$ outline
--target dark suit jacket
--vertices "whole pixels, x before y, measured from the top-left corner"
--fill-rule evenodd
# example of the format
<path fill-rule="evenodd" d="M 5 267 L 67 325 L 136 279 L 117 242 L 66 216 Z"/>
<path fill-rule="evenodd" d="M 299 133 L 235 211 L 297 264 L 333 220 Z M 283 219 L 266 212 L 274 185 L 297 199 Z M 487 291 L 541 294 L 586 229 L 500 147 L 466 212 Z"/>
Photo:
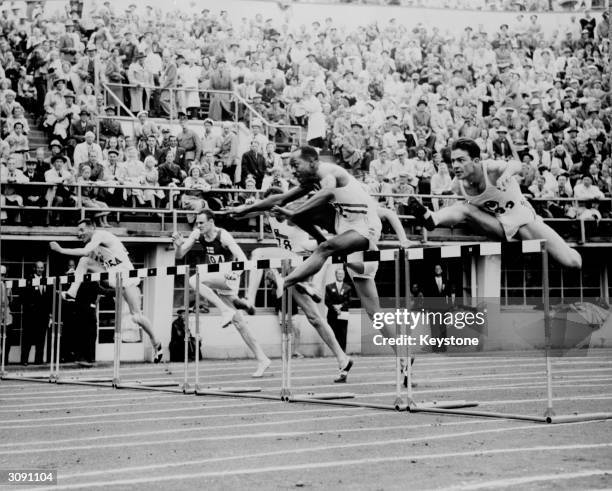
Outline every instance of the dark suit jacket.
<path fill-rule="evenodd" d="M 85 123 L 80 120 L 78 121 L 71 122 L 70 133 L 75 139 L 77 143 L 81 143 L 85 141 L 85 137 L 84 136 L 86 132 L 90 131 L 96 134 L 96 125 L 91 122 Z"/>
<path fill-rule="evenodd" d="M 181 168 L 176 164 L 172 164 L 164 163 L 158 167 L 158 181 L 161 186 L 167 186 L 172 183 L 172 179 L 177 179 L 182 183 Z"/>
<path fill-rule="evenodd" d="M 163 163 L 164 162 L 159 160 L 165 153 L 166 149 L 160 147 L 160 146 L 156 145 L 153 150 L 152 152 L 147 145 L 144 149 L 140 151 L 140 161 L 144 161 L 147 156 L 151 155 L 157 160 L 159 164 Z"/>
<path fill-rule="evenodd" d="M 501 140 L 496 138 L 492 143 L 492 147 L 493 151 L 495 157 L 499 157 L 503 158 L 512 156 L 512 151 L 508 142 L 506 139 Z M 502 147 L 502 142 L 503 144 L 503 150 Z"/>
<path fill-rule="evenodd" d="M 185 166 L 185 150 L 179 147 L 176 147 L 174 162 L 175 164 L 179 165 L 182 169 L 186 171 Z M 165 147 L 160 153 L 160 157 L 158 161 L 163 164 L 166 160 L 166 155 L 170 149 Z"/>
<path fill-rule="evenodd" d="M 249 174 L 252 174 L 255 179 L 257 189 L 260 189 L 266 169 L 266 162 L 263 154 L 249 150 L 243 154 L 242 158 L 241 177 L 241 181 L 244 185 L 245 180 Z"/>
<path fill-rule="evenodd" d="M 453 287 L 448 280 L 443 275 L 442 290 L 439 289 L 434 275 L 431 275 L 423 285 L 422 292 L 423 290 L 425 304 L 425 308 L 436 310 L 447 310 L 451 305 L 451 296 L 453 292 Z"/>
<path fill-rule="evenodd" d="M 348 311 L 350 302 L 351 292 L 351 287 L 344 282 L 339 292 L 335 282 L 327 285 L 325 289 L 325 304 L 328 308 L 327 317 L 329 321 L 333 321 L 337 320 L 337 312 L 333 306 L 341 304 L 341 311 Z"/>
<path fill-rule="evenodd" d="M 47 319 L 51 311 L 52 295 L 52 286 L 43 286 L 43 292 L 40 291 L 40 287 L 28 287 L 23 289 L 21 299 L 23 308 L 24 316 L 42 320 Z M 30 275 L 29 279 L 34 278 L 34 275 Z"/>
<path fill-rule="evenodd" d="M 24 197 L 32 196 L 36 196 L 42 198 L 46 195 L 46 191 L 48 188 L 44 186 L 22 186 L 20 190 L 20 195 Z M 39 182 L 44 183 L 45 181 L 44 171 L 40 169 L 36 168 L 32 176 L 27 171 L 24 171 L 24 175 L 29 178 L 30 182 Z M 41 205 L 46 204 L 46 202 L 39 200 Z"/>

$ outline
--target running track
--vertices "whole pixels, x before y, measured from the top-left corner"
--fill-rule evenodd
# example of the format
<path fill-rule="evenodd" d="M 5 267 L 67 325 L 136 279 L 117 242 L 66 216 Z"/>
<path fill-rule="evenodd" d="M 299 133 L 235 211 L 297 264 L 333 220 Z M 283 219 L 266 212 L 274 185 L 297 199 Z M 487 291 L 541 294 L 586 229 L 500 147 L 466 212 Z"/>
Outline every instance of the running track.
<path fill-rule="evenodd" d="M 519 421 L 405 413 L 367 409 L 212 396 L 198 396 L 111 388 L 8 381 L 0 382 L 0 469 L 58 469 L 59 484 L 48 489 L 293 489 L 297 488 L 354 489 L 608 489 L 612 487 L 612 421 L 549 425 Z M 541 415 L 545 407 L 544 358 L 480 356 L 453 358 L 430 354 L 420 356 L 415 366 L 416 400 L 478 400 L 479 409 Z M 588 357 L 554 359 L 555 408 L 559 414 L 612 411 L 612 351 L 596 350 Z M 358 358 L 346 386 L 332 384 L 336 369 L 333 359 L 293 360 L 293 383 L 297 393 L 342 391 L 356 394 L 356 400 L 387 403 L 394 401 L 393 358 Z M 202 361 L 199 372 L 201 385 L 260 386 L 265 393 L 278 394 L 281 361 L 275 359 L 268 377 L 255 382 L 248 377 L 254 367 L 253 361 Z M 122 379 L 182 380 L 182 364 L 134 365 L 122 367 Z M 66 375 L 104 376 L 113 373 L 108 366 L 86 370 L 64 369 Z"/>

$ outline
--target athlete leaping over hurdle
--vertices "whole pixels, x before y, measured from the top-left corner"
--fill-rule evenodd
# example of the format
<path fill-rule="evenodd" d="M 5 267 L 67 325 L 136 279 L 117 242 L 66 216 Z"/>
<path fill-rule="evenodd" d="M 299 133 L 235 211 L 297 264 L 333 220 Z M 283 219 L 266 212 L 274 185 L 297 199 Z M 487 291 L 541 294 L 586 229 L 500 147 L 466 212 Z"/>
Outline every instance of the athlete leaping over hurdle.
<path fill-rule="evenodd" d="M 236 310 L 235 307 L 244 309 L 253 314 L 255 310 L 245 300 L 238 298 L 238 291 L 241 271 L 224 272 L 213 273 L 209 272 L 200 275 L 200 285 L 196 284 L 196 275 L 192 276 L 189 281 L 191 288 L 204 298 L 211 302 L 220 310 L 222 317 L 221 326 L 226 327 L 231 324 L 235 326 L 245 343 L 254 355 L 258 363 L 256 371 L 251 376 L 255 378 L 261 378 L 271 362 L 260 346 L 250 333 L 241 312 Z M 231 235 L 226 230 L 216 226 L 212 214 L 208 211 L 202 211 L 197 216 L 194 230 L 185 241 L 180 233 L 173 234 L 176 258 L 181 260 L 197 242 L 201 243 L 207 265 L 233 261 L 247 261 L 247 257 Z"/>
<path fill-rule="evenodd" d="M 85 243 L 85 247 L 68 249 L 62 247 L 56 242 L 51 242 L 50 247 L 53 251 L 70 256 L 81 256 L 76 267 L 75 274 L 78 277 L 88 273 L 109 272 L 108 284 L 112 287 L 116 287 L 116 272 L 127 272 L 134 269 L 127 251 L 118 237 L 107 230 L 98 230 L 90 219 L 83 219 L 78 222 L 77 237 Z M 140 307 L 140 292 L 138 286 L 140 282 L 140 278 L 123 278 L 122 283 L 123 296 L 127 303 L 134 322 L 148 334 L 155 351 L 153 360 L 156 364 L 161 361 L 163 357 L 162 345 L 157 340 L 153 332 L 150 320 L 142 314 Z M 81 282 L 76 280 L 65 294 L 68 300 L 75 300 Z"/>
<path fill-rule="evenodd" d="M 304 146 L 291 158 L 291 165 L 299 185 L 285 193 L 272 196 L 248 206 L 241 206 L 228 211 L 235 216 L 243 216 L 250 213 L 272 210 L 287 217 L 296 225 L 309 232 L 319 243 L 312 255 L 284 279 L 284 287 L 294 286 L 297 292 L 311 296 L 314 300 L 321 299 L 313 286 L 303 282 L 319 271 L 329 257 L 336 255 L 347 255 L 348 270 L 364 308 L 370 317 L 380 309 L 374 277 L 378 264 L 351 260 L 351 253 L 377 249 L 382 227 L 380 214 L 395 224 L 400 222 L 391 212 L 381 211 L 375 201 L 354 177 L 341 167 L 335 164 L 320 162 L 317 151 L 312 147 Z M 317 190 L 313 196 L 294 210 L 283 209 L 282 206 L 307 195 L 311 190 Z M 334 230 L 336 235 L 329 239 L 325 239 L 317 225 Z M 402 246 L 410 245 L 400 224 Z M 328 203 L 334 204 L 335 212 L 329 213 Z M 334 222 L 333 227 L 328 226 L 330 218 Z M 327 213 L 327 217 L 322 217 L 321 209 Z M 390 330 L 386 335 L 393 336 Z"/>
<path fill-rule="evenodd" d="M 521 171 L 521 163 L 517 161 L 496 161 L 480 159 L 480 148 L 475 141 L 467 138 L 460 138 L 452 144 L 451 160 L 455 177 L 452 188 L 455 194 L 464 196 L 467 201 L 449 206 L 433 212 L 424 207 L 416 198 L 410 197 L 407 211 L 429 230 L 442 226 L 451 226 L 464 222 L 468 222 L 480 228 L 488 235 L 500 240 L 510 240 L 517 238 L 522 240 L 545 239 L 551 256 L 566 268 L 582 268 L 582 259 L 579 253 L 573 249 L 550 227 L 541 218 L 522 194 L 518 183 L 513 176 Z"/>

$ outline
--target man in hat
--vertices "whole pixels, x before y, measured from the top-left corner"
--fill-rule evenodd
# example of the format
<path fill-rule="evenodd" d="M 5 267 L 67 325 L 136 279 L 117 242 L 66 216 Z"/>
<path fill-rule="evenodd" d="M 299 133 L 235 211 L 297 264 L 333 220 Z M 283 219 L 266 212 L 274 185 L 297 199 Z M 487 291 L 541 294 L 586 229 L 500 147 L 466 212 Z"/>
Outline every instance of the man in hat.
<path fill-rule="evenodd" d="M 79 87 L 75 87 L 76 92 L 81 92 L 83 84 L 88 84 L 86 83 L 94 84 L 99 76 L 101 67 L 100 62 L 97 56 L 97 52 L 95 44 L 88 44 L 86 48 L 86 56 L 80 58 L 75 65 L 74 70 L 77 74 L 80 81 Z"/>
<path fill-rule="evenodd" d="M 116 116 L 116 107 L 111 105 L 105 108 L 106 117 L 100 118 L 100 137 L 106 140 L 113 136 L 116 137 L 123 136 L 124 134 L 123 130 L 119 121 L 113 118 Z"/>
<path fill-rule="evenodd" d="M 227 67 L 226 59 L 223 57 L 217 57 L 217 69 L 212 73 L 210 81 L 210 90 L 233 91 L 233 83 L 230 71 Z M 219 93 L 212 93 L 209 110 L 209 118 L 215 121 L 221 121 L 225 119 L 224 115 L 232 115 L 231 99 L 229 94 Z"/>
<path fill-rule="evenodd" d="M 70 133 L 71 137 L 75 139 L 77 144 L 81 143 L 85 141 L 85 134 L 88 132 L 93 132 L 95 135 L 96 129 L 96 124 L 92 121 L 90 113 L 86 108 L 81 111 L 79 119 L 72 122 L 69 133 Z"/>
<path fill-rule="evenodd" d="M 46 191 L 46 186 L 28 186 L 23 188 L 20 194 L 22 195 L 24 206 L 37 206 L 42 207 L 46 205 L 45 197 Z M 26 164 L 26 168 L 24 175 L 30 183 L 45 183 L 45 176 L 43 170 L 38 168 L 36 160 L 27 159 Z M 33 225 L 36 211 L 27 211 L 24 215 L 24 223 L 27 227 Z"/>
<path fill-rule="evenodd" d="M 500 126 L 497 130 L 497 138 L 494 139 L 492 143 L 493 157 L 499 159 L 506 159 L 513 158 L 519 161 L 518 155 L 510 137 L 508 134 L 508 129 L 504 126 Z"/>
<path fill-rule="evenodd" d="M 74 22 L 69 18 L 65 23 L 65 33 L 60 36 L 58 42 L 57 47 L 62 55 L 63 59 L 73 64 L 74 64 L 76 52 L 76 47 L 79 45 L 80 41 L 79 35 L 74 31 Z"/>
<path fill-rule="evenodd" d="M 147 70 L 144 63 L 145 55 L 139 52 L 134 57 L 128 68 L 127 73 L 128 81 L 133 86 L 129 88 L 130 100 L 130 108 L 132 112 L 136 114 L 144 109 L 149 111 L 149 100 L 151 89 L 154 84 L 153 74 Z M 143 94 L 144 96 L 144 106 L 143 103 Z"/>
<path fill-rule="evenodd" d="M 169 51 L 165 50 L 162 55 L 163 68 L 160 78 L 160 89 L 161 89 L 159 105 L 160 105 L 160 110 L 164 116 L 169 116 L 172 120 L 176 115 L 176 91 L 171 95 L 170 89 L 176 87 L 178 79 L 178 68 L 173 56 Z"/>
<path fill-rule="evenodd" d="M 191 161 L 199 162 L 201 156 L 202 148 L 201 140 L 195 131 L 188 127 L 188 119 L 186 113 L 179 111 L 178 114 L 179 122 L 181 129 L 177 136 L 178 147 L 184 150 L 185 156 L 186 168 L 187 171 Z"/>
<path fill-rule="evenodd" d="M 340 138 L 341 152 L 341 156 L 343 161 L 348 168 L 356 170 L 362 168 L 364 164 L 364 158 L 366 147 L 366 139 L 363 133 L 363 126 L 357 120 L 351 124 L 351 131 L 342 137 Z"/>
<path fill-rule="evenodd" d="M 67 170 L 65 157 L 58 153 L 51 160 L 52 168 L 45 172 L 45 182 L 56 185 L 47 188 L 46 196 L 47 206 L 60 207 L 60 206 L 69 207 L 74 205 L 75 201 L 75 196 L 73 190 L 67 186 L 75 183 L 74 176 Z M 56 225 L 60 225 L 61 215 L 59 212 L 50 212 L 47 218 L 47 223 L 51 220 Z"/>

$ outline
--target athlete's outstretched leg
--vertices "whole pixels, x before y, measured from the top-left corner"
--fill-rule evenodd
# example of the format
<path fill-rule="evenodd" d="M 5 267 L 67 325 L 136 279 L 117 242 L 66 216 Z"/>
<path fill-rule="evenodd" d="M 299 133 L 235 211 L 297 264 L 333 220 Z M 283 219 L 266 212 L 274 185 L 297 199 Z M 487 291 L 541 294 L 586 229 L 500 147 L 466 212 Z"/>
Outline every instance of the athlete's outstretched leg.
<path fill-rule="evenodd" d="M 310 257 L 285 278 L 284 283 L 285 288 L 292 286 L 299 282 L 303 281 L 321 270 L 326 260 L 334 254 L 348 254 L 354 252 L 367 250 L 369 246 L 369 240 L 357 232 L 352 230 L 347 231 L 320 244 Z"/>
<path fill-rule="evenodd" d="M 161 361 L 163 355 L 162 346 L 155 336 L 150 320 L 143 314 L 140 308 L 140 291 L 137 285 L 123 287 L 123 296 L 127 303 L 133 320 L 139 327 L 145 331 L 150 338 L 151 342 L 154 347 L 156 352 L 154 357 L 154 361 L 157 362 Z"/>
<path fill-rule="evenodd" d="M 258 362 L 258 368 L 251 376 L 255 378 L 260 378 L 271 363 L 270 359 L 266 356 L 263 350 L 259 344 L 252 336 L 246 324 L 243 313 L 240 311 L 236 311 L 233 316 L 233 324 L 249 349 L 250 349 Z M 226 303 L 227 307 L 231 309 L 233 303 L 237 297 L 234 295 L 221 295 L 222 302 Z"/>
<path fill-rule="evenodd" d="M 564 267 L 581 269 L 582 265 L 582 257 L 577 251 L 569 246 L 559 234 L 541 220 L 537 220 L 520 227 L 518 233 L 519 237 L 524 240 L 539 239 L 546 239 L 547 248 L 551 256 Z"/>
<path fill-rule="evenodd" d="M 346 382 L 346 373 L 352 366 L 352 361 L 341 348 L 330 326 L 322 316 L 319 311 L 314 301 L 309 296 L 293 291 L 293 298 L 301 308 L 310 324 L 315 328 L 321 338 L 330 349 L 336 358 L 341 372 L 340 379 L 336 381 Z"/>
<path fill-rule="evenodd" d="M 93 271 L 100 272 L 104 271 L 97 263 L 93 261 L 87 256 L 82 256 L 78 261 L 77 265 L 75 269 L 75 276 L 81 276 Z M 66 292 L 66 295 L 72 299 L 75 299 L 79 288 L 82 282 L 78 280 L 71 284 L 69 288 Z"/>

